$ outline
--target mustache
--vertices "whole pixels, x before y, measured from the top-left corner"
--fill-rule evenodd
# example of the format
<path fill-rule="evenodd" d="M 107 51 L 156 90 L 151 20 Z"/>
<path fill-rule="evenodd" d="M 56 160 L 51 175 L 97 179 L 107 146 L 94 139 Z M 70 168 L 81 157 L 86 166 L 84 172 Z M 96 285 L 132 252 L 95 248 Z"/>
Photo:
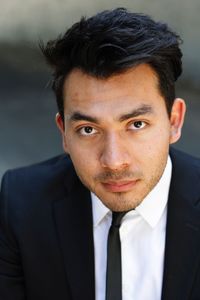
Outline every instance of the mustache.
<path fill-rule="evenodd" d="M 106 171 L 101 173 L 96 176 L 95 175 L 95 180 L 100 181 L 117 180 L 137 179 L 142 177 L 142 172 L 140 171 L 132 171 L 126 170 L 123 170 L 119 171 Z"/>

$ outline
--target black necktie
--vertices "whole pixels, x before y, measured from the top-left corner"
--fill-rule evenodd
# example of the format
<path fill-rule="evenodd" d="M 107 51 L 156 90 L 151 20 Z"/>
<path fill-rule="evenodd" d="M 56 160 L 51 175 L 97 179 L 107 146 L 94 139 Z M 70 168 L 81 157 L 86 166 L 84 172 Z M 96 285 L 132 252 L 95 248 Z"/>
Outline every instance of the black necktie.
<path fill-rule="evenodd" d="M 119 230 L 121 223 L 121 221 L 126 212 L 113 212 L 112 215 L 112 223 L 109 232 L 108 236 L 107 253 L 107 264 L 106 285 L 106 300 L 122 300 L 122 288 L 121 255 L 121 244 L 120 239 Z"/>

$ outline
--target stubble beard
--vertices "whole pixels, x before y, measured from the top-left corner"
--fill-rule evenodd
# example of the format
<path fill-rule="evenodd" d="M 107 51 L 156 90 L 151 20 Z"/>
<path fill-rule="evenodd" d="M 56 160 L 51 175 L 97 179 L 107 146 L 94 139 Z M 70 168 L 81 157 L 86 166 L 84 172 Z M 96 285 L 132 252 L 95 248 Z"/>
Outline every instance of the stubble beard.
<path fill-rule="evenodd" d="M 112 193 L 110 198 L 107 197 L 109 196 L 103 197 L 101 197 L 95 189 L 93 191 L 106 207 L 107 207 L 112 211 L 129 211 L 134 209 L 139 206 L 148 195 L 154 188 L 158 183 L 163 173 L 163 169 L 158 175 L 158 173 L 154 176 L 152 176 L 150 180 L 147 182 L 141 180 L 141 182 L 136 183 L 136 185 L 141 183 L 141 190 L 136 189 L 135 196 L 134 193 L 134 187 L 132 191 L 126 192 L 122 192 Z"/>
<path fill-rule="evenodd" d="M 77 173 L 82 183 L 92 192 L 99 198 L 102 203 L 112 211 L 127 211 L 132 210 L 139 206 L 145 198 L 153 189 L 157 184 L 161 178 L 164 171 L 166 165 L 166 161 L 162 160 L 160 164 L 154 171 L 154 175 L 150 177 L 147 181 L 141 171 L 132 172 L 128 170 L 117 172 L 110 171 L 104 172 L 95 176 L 93 182 L 95 183 L 91 186 L 81 175 Z M 106 192 L 107 195 L 104 195 L 105 191 L 102 194 L 98 187 L 101 182 L 108 180 L 130 180 L 135 178 L 140 180 L 136 181 L 135 191 L 134 195 L 134 186 L 133 190 L 125 192 Z"/>

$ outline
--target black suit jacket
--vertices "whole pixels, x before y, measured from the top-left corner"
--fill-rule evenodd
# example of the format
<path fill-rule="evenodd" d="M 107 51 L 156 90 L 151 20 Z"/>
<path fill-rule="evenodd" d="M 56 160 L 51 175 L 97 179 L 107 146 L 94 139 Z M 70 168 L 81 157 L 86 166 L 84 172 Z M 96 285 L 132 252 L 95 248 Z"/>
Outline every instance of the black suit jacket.
<path fill-rule="evenodd" d="M 90 193 L 80 182 L 69 159 L 65 156 L 60 156 L 43 163 L 9 172 L 3 178 L 0 202 L 0 300 L 56 300 L 95 300 L 94 259 L 92 215 Z M 162 295 L 162 300 L 200 300 L 200 161 L 180 152 L 172 150 L 171 155 L 173 168 L 168 207 L 165 256 Z"/>

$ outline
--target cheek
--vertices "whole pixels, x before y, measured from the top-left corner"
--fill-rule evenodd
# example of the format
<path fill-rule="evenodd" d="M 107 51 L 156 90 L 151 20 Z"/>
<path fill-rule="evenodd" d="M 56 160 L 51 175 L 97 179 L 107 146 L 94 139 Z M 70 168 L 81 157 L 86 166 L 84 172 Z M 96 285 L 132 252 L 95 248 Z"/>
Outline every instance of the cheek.
<path fill-rule="evenodd" d="M 86 176 L 90 177 L 94 175 L 96 170 L 98 169 L 98 161 L 96 158 L 95 154 L 90 149 L 89 153 L 82 147 L 81 147 L 79 143 L 76 147 L 73 143 L 73 147 L 72 145 L 68 147 L 68 152 L 70 156 L 77 173 L 78 174 L 82 176 L 80 177 L 86 177 Z"/>
<path fill-rule="evenodd" d="M 88 141 L 84 140 L 79 137 L 78 137 L 73 133 L 69 132 L 65 137 L 65 142 L 67 150 L 73 162 L 76 163 L 78 162 L 81 165 L 87 165 L 88 168 L 92 164 L 96 164 L 94 163 L 98 161 L 98 147 L 96 141 Z"/>
<path fill-rule="evenodd" d="M 152 151 L 166 151 L 164 150 L 168 149 L 170 142 L 170 127 L 168 126 L 164 126 L 160 128 L 159 128 L 153 133 L 151 137 L 151 141 L 149 141 L 150 146 L 151 144 Z"/>
<path fill-rule="evenodd" d="M 139 157 L 143 158 L 148 157 L 153 157 L 160 154 L 158 153 L 160 153 L 168 151 L 170 138 L 169 130 L 165 128 L 166 129 L 162 128 L 162 129 L 153 130 L 148 132 L 149 133 L 137 139 L 137 141 L 133 140 L 132 145 L 131 143 L 131 148 L 134 149 L 133 152 L 138 153 Z"/>
<path fill-rule="evenodd" d="M 158 168 L 160 163 L 162 165 L 164 161 L 165 161 L 169 151 L 169 138 L 170 140 L 169 131 L 160 129 L 151 133 L 148 137 L 146 135 L 146 137 L 139 145 L 138 143 L 136 148 L 132 148 L 136 150 L 138 161 L 139 161 L 141 166 L 143 166 L 143 170 L 147 170 L 147 172 L 151 172 L 154 168 Z M 133 151 L 133 156 L 134 154 L 134 150 Z"/>

